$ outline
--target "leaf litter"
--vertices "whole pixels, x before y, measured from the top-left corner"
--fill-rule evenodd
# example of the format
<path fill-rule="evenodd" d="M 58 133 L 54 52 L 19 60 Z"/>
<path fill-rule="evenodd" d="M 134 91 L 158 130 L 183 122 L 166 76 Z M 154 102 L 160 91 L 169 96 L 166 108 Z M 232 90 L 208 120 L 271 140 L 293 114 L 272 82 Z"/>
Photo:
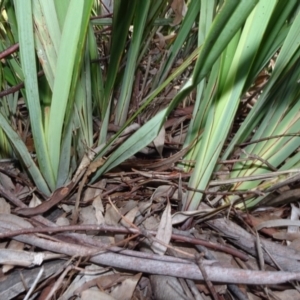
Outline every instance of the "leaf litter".
<path fill-rule="evenodd" d="M 292 205 L 293 220 L 288 220 L 289 206 L 260 209 L 251 213 L 236 211 L 225 205 L 223 209 L 214 208 L 202 203 L 198 211 L 180 211 L 179 206 L 186 192 L 186 180 L 189 176 L 176 168 L 172 154 L 163 158 L 137 160 L 136 166 L 131 159 L 132 167 L 129 171 L 126 164 L 104 175 L 98 183 L 86 186 L 82 200 L 78 225 L 70 226 L 68 222 L 61 226 L 62 218 L 69 221 L 71 212 L 74 207 L 76 195 L 72 195 L 44 214 L 25 218 L 14 214 L 16 206 L 25 207 L 24 203 L 34 203 L 40 196 L 38 191 L 24 193 L 27 184 L 15 183 L 13 178 L 2 182 L 0 190 L 2 196 L 1 203 L 0 227 L 2 242 L 0 252 L 3 273 L 23 272 L 17 269 L 21 266 L 28 266 L 38 269 L 48 260 L 56 266 L 58 258 L 62 259 L 59 273 L 54 267 L 52 273 L 48 275 L 48 285 L 54 287 L 62 300 L 79 294 L 83 300 L 89 297 L 115 299 L 122 293 L 127 298 L 145 299 L 159 290 L 156 278 L 149 281 L 149 274 L 154 274 L 162 283 L 169 276 L 183 280 L 189 286 L 177 291 L 180 295 L 186 295 L 192 290 L 203 295 L 240 292 L 246 297 L 261 296 L 266 292 L 262 285 L 274 286 L 278 285 L 276 289 L 268 288 L 276 297 L 282 296 L 279 287 L 284 288 L 288 282 L 299 280 L 300 252 L 296 246 L 282 244 L 282 240 L 291 241 L 299 240 L 297 232 L 288 230 L 291 226 L 299 226 L 298 207 Z M 95 271 L 92 279 L 86 279 L 84 274 L 89 274 L 91 263 L 107 267 Z M 192 216 L 194 220 L 194 226 L 187 230 L 180 230 L 180 224 Z M 52 276 L 62 276 L 60 286 L 51 284 Z M 172 294 L 180 282 L 173 283 L 169 278 Z M 13 250 L 10 245 L 14 242 L 20 244 L 20 250 Z M 8 292 L 7 282 L 3 280 L 1 290 Z M 293 288 L 285 290 L 287 297 L 295 292 Z M 43 290 L 42 276 L 36 290 Z M 166 131 L 170 144 L 172 134 Z M 203 258 L 196 258 L 200 252 Z M 220 283 L 226 284 L 220 290 Z M 149 170 L 149 165 L 156 166 Z M 271 233 L 263 230 L 272 229 Z M 67 273 L 61 273 L 69 268 Z M 66 263 L 70 259 L 68 267 Z"/>

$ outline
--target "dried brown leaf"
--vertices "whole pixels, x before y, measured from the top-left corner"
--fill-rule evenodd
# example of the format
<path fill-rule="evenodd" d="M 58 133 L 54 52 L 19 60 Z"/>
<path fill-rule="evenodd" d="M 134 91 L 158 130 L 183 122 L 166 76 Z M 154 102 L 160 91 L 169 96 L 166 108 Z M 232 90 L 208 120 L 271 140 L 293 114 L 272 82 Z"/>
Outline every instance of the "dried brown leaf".
<path fill-rule="evenodd" d="M 132 223 L 133 223 L 136 216 L 139 210 L 137 206 L 133 208 L 125 215 L 127 221 L 126 222 L 123 218 L 121 221 L 121 224 L 126 227 L 131 227 L 131 226 L 128 222 L 128 221 Z"/>
<path fill-rule="evenodd" d="M 20 217 L 12 214 L 0 214 L 0 223 L 8 225 L 6 226 L 13 229 L 29 228 L 31 228 L 33 227 L 31 223 Z"/>
<path fill-rule="evenodd" d="M 113 300 L 116 298 L 112 297 L 106 293 L 101 291 L 92 289 L 88 289 L 88 290 L 83 291 L 81 295 L 81 299 L 84 300 L 91 300 L 89 299 L 98 300 Z"/>
<path fill-rule="evenodd" d="M 173 26 L 177 25 L 181 22 L 184 15 L 185 15 L 186 9 L 186 5 L 184 0 L 173 0 L 171 6 L 175 14 L 175 17 L 172 24 Z"/>
<path fill-rule="evenodd" d="M 160 185 L 159 188 L 158 186 L 152 195 L 151 198 L 152 202 L 154 200 L 157 202 L 164 202 L 167 197 L 168 199 L 171 195 L 170 194 L 172 191 L 171 187 L 168 185 Z"/>
<path fill-rule="evenodd" d="M 296 290 L 288 289 L 290 290 L 280 291 L 282 292 L 277 291 L 273 293 L 279 298 L 277 299 L 292 300 L 300 300 L 300 293 Z"/>
<path fill-rule="evenodd" d="M 159 224 L 159 220 L 153 216 L 149 216 L 151 217 L 146 218 L 143 223 L 144 228 L 147 230 L 157 230 Z"/>
<path fill-rule="evenodd" d="M 59 217 L 56 221 L 56 224 L 59 226 L 66 226 L 70 225 L 70 220 L 68 218 L 61 216 L 63 217 Z"/>
<path fill-rule="evenodd" d="M 158 36 L 158 40 L 159 42 L 158 47 L 161 49 L 165 48 L 166 46 L 165 38 L 163 34 L 159 32 L 156 32 L 157 38 Z"/>
<path fill-rule="evenodd" d="M 15 190 L 15 186 L 10 177 L 3 173 L 0 173 L 0 181 L 3 187 L 8 190 L 12 190 L 11 191 Z"/>
<path fill-rule="evenodd" d="M 171 238 L 172 232 L 172 225 L 171 210 L 171 206 L 169 202 L 169 200 L 164 211 L 162 215 L 158 230 L 155 238 L 161 241 L 165 244 L 169 244 Z M 153 250 L 156 254 L 162 255 L 166 252 L 167 248 L 166 245 L 160 244 L 159 242 L 155 241 L 151 246 Z"/>
<path fill-rule="evenodd" d="M 107 204 L 106 208 L 105 219 L 105 223 L 108 225 L 117 225 L 119 221 L 121 218 L 120 214 L 109 204 Z"/>
<path fill-rule="evenodd" d="M 137 275 L 131 276 L 126 279 L 111 292 L 111 295 L 114 299 L 119 300 L 128 300 L 132 299 L 133 293 L 140 278 L 142 274 L 143 273 L 138 273 Z"/>
<path fill-rule="evenodd" d="M 82 287 L 84 283 L 85 285 L 86 280 L 85 276 L 77 275 L 74 279 L 69 285 L 67 289 L 60 298 L 60 300 L 67 300 L 74 296 L 76 291 L 80 290 L 81 286 Z M 91 299 L 93 299 L 92 297 Z"/>
<path fill-rule="evenodd" d="M 29 207 L 35 207 L 41 204 L 43 202 L 34 194 L 33 193 L 32 198 L 29 204 Z"/>
<path fill-rule="evenodd" d="M 11 211 L 9 203 L 7 203 L 5 199 L 1 197 L 0 198 L 0 213 L 9 214 L 10 214 Z"/>
<path fill-rule="evenodd" d="M 96 197 L 98 198 L 94 200 L 92 205 L 93 205 L 95 212 L 95 216 L 97 220 L 97 224 L 103 224 L 105 222 L 104 215 L 104 209 L 103 204 L 101 198 L 102 197 Z"/>
<path fill-rule="evenodd" d="M 105 289 L 110 288 L 115 285 L 121 282 L 126 278 L 119 273 L 113 273 L 115 274 L 102 275 L 97 278 L 96 279 L 97 286 L 102 290 Z"/>
<path fill-rule="evenodd" d="M 92 205 L 89 205 L 89 206 L 81 208 L 79 217 L 82 224 L 95 224 L 99 225 L 98 220 L 96 217 L 95 211 Z M 87 234 L 94 235 L 98 234 L 98 231 L 96 230 L 90 230 L 92 231 L 87 231 Z"/>

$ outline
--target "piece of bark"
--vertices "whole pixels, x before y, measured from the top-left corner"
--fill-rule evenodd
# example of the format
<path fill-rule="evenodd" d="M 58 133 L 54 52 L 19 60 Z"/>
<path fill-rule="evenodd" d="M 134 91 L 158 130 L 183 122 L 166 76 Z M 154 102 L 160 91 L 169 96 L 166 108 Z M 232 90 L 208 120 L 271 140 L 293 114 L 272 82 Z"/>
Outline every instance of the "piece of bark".
<path fill-rule="evenodd" d="M 29 288 L 32 284 L 36 278 L 42 266 L 29 269 L 22 269 L 24 270 L 17 269 L 8 275 L 7 275 L 5 279 L 0 282 L 0 299 L 6 299 L 8 300 L 13 298 L 25 291 L 25 288 Z M 62 266 L 62 260 L 53 260 L 55 261 L 48 262 L 43 264 L 44 268 L 44 272 L 40 278 L 40 282 L 41 281 L 57 272 Z M 24 285 L 22 279 L 26 285 L 26 287 Z"/>
<path fill-rule="evenodd" d="M 256 237 L 252 235 L 242 228 L 229 220 L 222 219 L 209 220 L 206 224 L 210 225 L 214 228 L 216 228 L 221 232 L 225 234 L 235 236 L 237 239 L 230 239 L 231 243 L 237 246 L 257 258 L 257 252 L 255 243 L 256 241 Z M 297 260 L 300 260 L 300 252 L 290 248 L 268 240 L 261 238 L 261 242 L 264 247 L 269 251 L 274 259 L 284 271 L 300 272 L 300 262 Z M 263 254 L 265 262 L 275 267 L 273 260 L 265 252 Z"/>

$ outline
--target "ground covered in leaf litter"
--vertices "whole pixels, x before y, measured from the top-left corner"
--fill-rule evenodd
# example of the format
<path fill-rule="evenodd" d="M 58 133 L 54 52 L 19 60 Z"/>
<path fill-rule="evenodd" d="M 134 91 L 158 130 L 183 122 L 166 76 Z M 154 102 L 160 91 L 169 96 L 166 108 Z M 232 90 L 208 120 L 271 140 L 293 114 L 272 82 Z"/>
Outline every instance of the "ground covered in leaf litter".
<path fill-rule="evenodd" d="M 264 299 L 268 296 L 272 299 L 300 299 L 296 282 L 300 265 L 299 233 L 270 227 L 277 226 L 279 222 L 292 214 L 298 216 L 300 210 L 294 205 L 281 205 L 277 207 L 268 207 L 252 212 L 242 212 L 226 205 L 209 206 L 211 194 L 207 193 L 199 211 L 188 214 L 181 213 L 181 200 L 185 193 L 190 174 L 183 173 L 176 165 L 184 154 L 177 145 L 181 143 L 181 134 L 191 116 L 191 107 L 176 109 L 167 122 L 165 134 L 156 141 L 156 147 L 150 144 L 147 154 L 140 153 L 105 175 L 94 185 L 86 184 L 81 199 L 78 223 L 72 225 L 72 216 L 77 192 L 76 188 L 68 197 L 41 215 L 22 216 L 17 209 L 39 204 L 43 197 L 13 162 L 1 163 L 0 207 L 1 249 L 2 278 L 0 284 L 0 299 L 21 299 L 26 295 L 37 295 L 36 299 L 50 299 L 52 294 L 58 299 L 69 299 L 73 297 L 80 299 Z M 290 201 L 297 197 L 297 189 L 290 190 L 285 186 L 286 193 L 293 191 Z M 184 230 L 182 224 L 192 216 L 194 221 Z M 164 150 L 160 157 L 156 149 L 163 140 Z M 219 195 L 221 204 L 226 194 L 223 190 Z M 267 220 L 272 223 L 267 226 L 258 225 Z"/>

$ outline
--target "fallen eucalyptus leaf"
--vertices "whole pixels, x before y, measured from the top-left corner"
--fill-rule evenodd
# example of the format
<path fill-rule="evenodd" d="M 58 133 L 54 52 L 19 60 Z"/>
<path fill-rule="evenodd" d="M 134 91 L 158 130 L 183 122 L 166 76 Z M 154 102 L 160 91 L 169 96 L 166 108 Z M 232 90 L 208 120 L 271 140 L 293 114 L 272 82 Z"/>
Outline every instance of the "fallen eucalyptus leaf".
<path fill-rule="evenodd" d="M 158 230 L 155 238 L 161 241 L 165 244 L 169 244 L 171 238 L 172 232 L 172 224 L 171 211 L 171 207 L 169 201 L 168 202 L 165 209 L 165 210 L 162 215 Z M 165 245 L 160 244 L 160 243 L 155 241 L 152 245 L 151 247 L 154 252 L 161 255 L 164 255 L 167 248 Z"/>

